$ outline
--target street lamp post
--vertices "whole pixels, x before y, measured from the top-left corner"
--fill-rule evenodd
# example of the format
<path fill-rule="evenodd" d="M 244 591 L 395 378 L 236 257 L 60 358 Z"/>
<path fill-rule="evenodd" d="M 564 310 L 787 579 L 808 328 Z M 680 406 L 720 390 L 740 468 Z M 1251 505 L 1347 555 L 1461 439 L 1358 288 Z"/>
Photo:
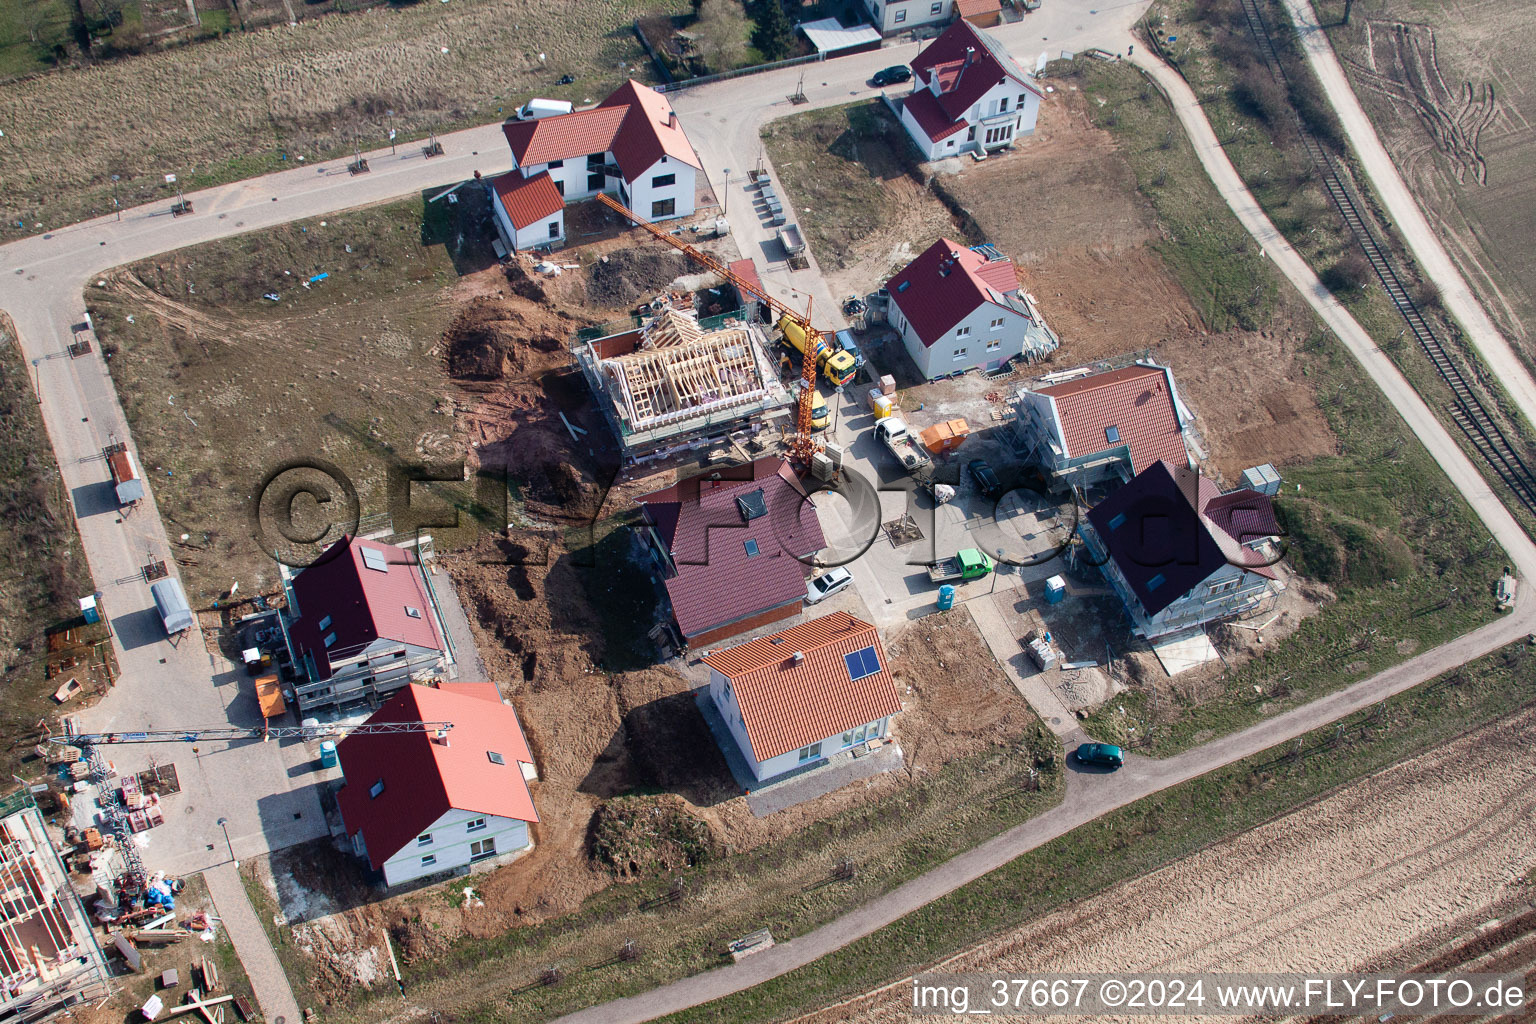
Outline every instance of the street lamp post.
<path fill-rule="evenodd" d="M 724 168 L 724 179 L 722 197 L 722 215 L 728 215 L 729 182 L 730 168 Z"/>
<path fill-rule="evenodd" d="M 121 208 L 119 196 L 119 185 L 120 175 L 116 174 L 112 174 L 111 179 L 113 183 L 113 197 L 114 207 L 116 211 L 116 219 L 121 222 Z"/>
<path fill-rule="evenodd" d="M 396 133 L 393 127 L 392 120 L 396 112 L 392 109 L 388 109 L 386 113 L 388 120 L 388 134 L 391 145 L 391 154 L 395 156 L 396 150 Z"/>
<path fill-rule="evenodd" d="M 233 850 L 227 827 L 227 818 L 221 817 L 216 821 L 223 831 L 231 862 L 238 866 Z"/>

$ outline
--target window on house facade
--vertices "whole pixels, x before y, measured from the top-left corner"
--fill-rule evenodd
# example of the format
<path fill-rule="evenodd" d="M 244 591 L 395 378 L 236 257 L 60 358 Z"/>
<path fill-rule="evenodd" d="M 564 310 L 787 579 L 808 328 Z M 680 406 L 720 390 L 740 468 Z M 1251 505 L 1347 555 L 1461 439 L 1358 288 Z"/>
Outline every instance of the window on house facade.
<path fill-rule="evenodd" d="M 816 759 L 820 757 L 822 744 L 819 742 L 803 748 L 798 753 L 797 759 L 799 763 L 803 763 Z"/>
<path fill-rule="evenodd" d="M 653 177 L 650 185 L 654 188 L 659 188 L 674 185 L 676 180 L 676 174 L 666 174 Z"/>
<path fill-rule="evenodd" d="M 472 832 L 482 830 L 488 826 L 485 817 L 477 817 L 466 822 L 466 832 Z"/>
<path fill-rule="evenodd" d="M 671 198 L 663 200 L 653 201 L 651 205 L 651 219 L 675 215 L 676 200 Z"/>
<path fill-rule="evenodd" d="M 1214 595 L 1229 592 L 1236 589 L 1240 581 L 1240 577 L 1234 576 L 1226 579 L 1215 582 L 1209 587 L 1209 592 Z"/>
<path fill-rule="evenodd" d="M 422 867 L 427 867 L 434 866 L 436 862 L 436 858 L 435 854 L 421 856 L 420 863 Z"/>
<path fill-rule="evenodd" d="M 385 786 L 384 780 L 380 778 L 371 786 L 369 791 L 370 799 L 376 799 L 384 792 Z"/>
<path fill-rule="evenodd" d="M 971 328 L 967 326 L 957 329 L 956 334 L 956 338 L 963 338 L 968 336 L 971 332 Z"/>
<path fill-rule="evenodd" d="M 992 352 L 1000 350 L 1000 341 L 994 340 L 987 343 L 985 351 Z"/>
<path fill-rule="evenodd" d="M 844 733 L 842 737 L 842 746 L 847 747 L 855 745 L 877 737 L 879 733 L 879 722 L 868 724 Z"/>
<path fill-rule="evenodd" d="M 423 833 L 417 837 L 417 846 L 425 846 L 430 845 L 432 841 L 432 837 L 431 833 Z"/>
<path fill-rule="evenodd" d="M 894 13 L 893 23 L 898 24 L 903 23 L 906 19 L 906 10 L 899 10 Z"/>
<path fill-rule="evenodd" d="M 599 167 L 603 166 L 605 162 L 604 154 L 597 153 L 587 155 L 587 164 L 588 168 Z"/>
<path fill-rule="evenodd" d="M 605 182 L 605 175 L 600 171 L 588 174 L 587 191 L 597 192 L 602 190 Z"/>
<path fill-rule="evenodd" d="M 733 693 L 730 680 L 727 678 L 723 680 L 723 694 L 726 699 L 732 699 Z"/>
<path fill-rule="evenodd" d="M 966 142 L 974 142 L 976 137 L 976 128 L 972 126 L 968 129 Z"/>
<path fill-rule="evenodd" d="M 968 347 L 960 347 L 954 350 L 953 359 L 958 360 L 965 358 L 968 353 Z"/>
<path fill-rule="evenodd" d="M 1009 108 L 1009 97 L 1003 96 L 999 102 L 999 113 L 1007 112 Z"/>
<path fill-rule="evenodd" d="M 472 842 L 470 849 L 470 856 L 472 861 L 479 860 L 496 855 L 496 842 L 494 837 Z"/>
<path fill-rule="evenodd" d="M 560 237 L 560 223 L 557 221 L 552 221 L 549 226 L 549 230 L 548 235 L 550 239 L 556 239 Z"/>
<path fill-rule="evenodd" d="M 1005 322 L 1005 318 L 1000 317 L 990 321 L 989 328 L 991 330 L 998 330 L 1002 328 Z"/>
<path fill-rule="evenodd" d="M 937 16 L 941 14 L 943 6 L 942 2 L 933 2 L 930 6 L 930 16 Z"/>
<path fill-rule="evenodd" d="M 563 167 L 563 160 L 556 160 L 548 162 L 547 167 L 551 169 L 559 168 Z"/>
<path fill-rule="evenodd" d="M 990 129 L 986 132 L 985 143 L 988 146 L 1003 142 L 1012 137 L 1013 125 L 1009 124 L 998 128 Z"/>
<path fill-rule="evenodd" d="M 555 183 L 557 191 L 562 198 L 565 196 L 565 182 L 562 180 L 556 180 Z"/>

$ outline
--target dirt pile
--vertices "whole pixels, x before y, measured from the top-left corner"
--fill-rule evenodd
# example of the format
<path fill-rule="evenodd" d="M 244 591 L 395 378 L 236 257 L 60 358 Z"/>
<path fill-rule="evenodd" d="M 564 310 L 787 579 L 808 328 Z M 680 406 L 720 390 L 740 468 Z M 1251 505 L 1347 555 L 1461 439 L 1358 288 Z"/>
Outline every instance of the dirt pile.
<path fill-rule="evenodd" d="M 496 380 L 521 374 L 539 361 L 536 355 L 561 352 L 570 329 L 568 317 L 539 308 L 527 308 L 535 300 L 483 295 L 472 300 L 457 314 L 444 336 L 446 368 L 453 379 L 483 381 Z"/>
<path fill-rule="evenodd" d="M 623 798 L 602 803 L 593 815 L 591 827 L 591 857 L 620 878 L 647 877 L 702 864 L 718 853 L 720 844 L 709 825 L 691 812 L 686 804 L 677 796 L 664 796 Z"/>
<path fill-rule="evenodd" d="M 606 254 L 588 268 L 586 291 L 588 301 L 595 305 L 618 309 L 627 309 L 642 300 L 649 300 L 662 291 L 678 277 L 690 273 L 694 269 L 685 257 L 677 253 L 649 246 L 644 248 L 616 249 Z"/>

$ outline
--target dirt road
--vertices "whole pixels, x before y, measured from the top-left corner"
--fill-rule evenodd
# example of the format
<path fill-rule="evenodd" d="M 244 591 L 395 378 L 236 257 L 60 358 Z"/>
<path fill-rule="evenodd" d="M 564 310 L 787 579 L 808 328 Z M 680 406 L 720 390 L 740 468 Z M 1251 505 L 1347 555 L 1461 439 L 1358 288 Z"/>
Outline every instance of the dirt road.
<path fill-rule="evenodd" d="M 1500 901 L 1527 891 L 1522 882 L 1536 860 L 1536 831 L 1526 827 L 1536 803 L 1536 769 L 1526 755 L 1528 731 L 1536 724 L 1536 712 L 1530 711 L 1358 782 L 1314 804 L 964 952 L 934 968 L 946 972 L 1188 972 L 1349 971 L 1397 965 L 1397 950 L 1411 939 L 1446 926 L 1467 930 L 1498 914 Z M 869 1024 L 910 1020 L 909 995 L 901 983 L 801 1019 L 802 1024 L 842 1021 Z"/>

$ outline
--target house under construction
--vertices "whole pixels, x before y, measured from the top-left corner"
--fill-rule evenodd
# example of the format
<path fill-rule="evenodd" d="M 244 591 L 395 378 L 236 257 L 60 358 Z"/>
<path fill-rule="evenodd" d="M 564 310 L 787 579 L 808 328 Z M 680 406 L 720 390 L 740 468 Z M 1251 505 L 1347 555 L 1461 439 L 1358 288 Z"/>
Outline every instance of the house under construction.
<path fill-rule="evenodd" d="M 24 792 L 0 802 L 0 924 L 0 1021 L 42 1021 L 68 1006 L 87 1000 L 97 1001 L 107 993 L 108 972 L 105 958 L 60 858 L 49 840 L 41 815 Z"/>
<path fill-rule="evenodd" d="M 739 432 L 755 434 L 774 420 L 789 420 L 794 397 L 780 381 L 760 326 L 729 318 L 714 327 L 690 313 L 667 307 L 651 318 L 619 325 L 610 333 L 591 338 L 592 330 L 579 335 L 573 354 L 621 446 L 625 462 L 633 463 L 720 441 Z"/>

